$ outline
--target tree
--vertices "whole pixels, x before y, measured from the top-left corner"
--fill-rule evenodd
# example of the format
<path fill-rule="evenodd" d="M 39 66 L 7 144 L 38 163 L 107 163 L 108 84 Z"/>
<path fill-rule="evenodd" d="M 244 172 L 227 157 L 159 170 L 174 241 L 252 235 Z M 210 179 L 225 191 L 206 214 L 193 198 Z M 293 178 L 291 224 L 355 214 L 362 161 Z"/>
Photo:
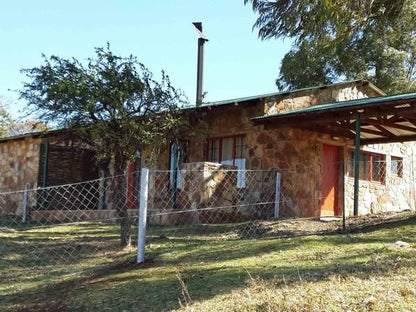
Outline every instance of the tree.
<path fill-rule="evenodd" d="M 150 71 L 133 56 L 123 57 L 113 55 L 108 44 L 106 48 L 96 48 L 96 58 L 89 58 L 86 67 L 74 58 L 69 60 L 54 56 L 49 57 L 43 56 L 44 64 L 39 67 L 22 70 L 31 79 L 24 86 L 21 97 L 29 101 L 28 107 L 31 112 L 40 112 L 36 115 L 41 121 L 48 122 L 53 121 L 56 126 L 67 128 L 74 134 L 76 139 L 86 144 L 96 152 L 98 165 L 108 176 L 110 162 L 116 176 L 124 174 L 128 161 L 134 159 L 138 151 L 154 151 L 169 142 L 173 136 L 176 128 L 182 123 L 178 109 L 179 105 L 186 103 L 182 94 L 172 86 L 167 75 L 163 71 L 160 83 L 153 79 Z M 119 201 L 124 203 L 117 206 L 121 227 L 121 247 L 130 246 L 130 225 L 125 201 Z M 117 197 L 123 197 L 120 184 L 115 187 Z"/>
<path fill-rule="evenodd" d="M 279 76 L 276 82 L 278 87 L 282 89 L 290 89 L 335 82 L 340 80 L 363 79 L 370 79 L 381 88 L 390 93 L 405 92 L 416 90 L 416 25 L 414 21 L 416 17 L 416 0 L 401 0 L 397 1 L 383 0 L 366 1 L 340 0 L 307 1 L 301 0 L 277 0 L 273 1 L 259 0 L 244 0 L 245 4 L 250 2 L 254 11 L 258 13 L 259 17 L 253 27 L 258 29 L 260 39 L 279 38 L 292 38 L 294 41 L 290 52 L 283 58 Z"/>
<path fill-rule="evenodd" d="M 11 118 L 9 114 L 6 110 L 4 106 L 1 103 L 0 105 L 0 138 L 2 138 L 8 136 L 10 126 Z"/>
<path fill-rule="evenodd" d="M 33 119 L 17 119 L 13 118 L 7 110 L 8 107 L 10 107 L 10 102 L 0 99 L 0 138 L 27 133 L 31 133 L 35 132 L 44 131 L 48 129 L 46 125 L 37 121 Z"/>
<path fill-rule="evenodd" d="M 34 119 L 26 119 L 24 120 L 12 120 L 12 123 L 10 124 L 9 133 L 10 136 L 28 133 L 40 132 L 49 130 L 49 127 L 45 124 Z"/>

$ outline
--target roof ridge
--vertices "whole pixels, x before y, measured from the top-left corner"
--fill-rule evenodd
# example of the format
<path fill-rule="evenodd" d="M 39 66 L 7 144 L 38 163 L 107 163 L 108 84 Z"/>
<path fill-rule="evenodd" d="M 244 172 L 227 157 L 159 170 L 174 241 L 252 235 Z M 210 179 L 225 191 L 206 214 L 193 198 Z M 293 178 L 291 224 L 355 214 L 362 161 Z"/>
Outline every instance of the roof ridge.
<path fill-rule="evenodd" d="M 236 103 L 258 99 L 276 96 L 280 95 L 291 94 L 301 92 L 306 92 L 306 91 L 322 89 L 327 88 L 343 85 L 355 83 L 360 83 L 367 84 L 374 90 L 381 95 L 385 95 L 385 93 L 369 81 L 365 79 L 355 79 L 357 80 L 346 81 L 323 85 L 302 88 L 291 90 L 280 91 L 245 97 L 228 99 L 226 100 L 216 101 L 204 103 L 197 108 L 205 108 L 218 106 Z M 189 106 L 185 108 L 194 108 L 194 106 Z"/>

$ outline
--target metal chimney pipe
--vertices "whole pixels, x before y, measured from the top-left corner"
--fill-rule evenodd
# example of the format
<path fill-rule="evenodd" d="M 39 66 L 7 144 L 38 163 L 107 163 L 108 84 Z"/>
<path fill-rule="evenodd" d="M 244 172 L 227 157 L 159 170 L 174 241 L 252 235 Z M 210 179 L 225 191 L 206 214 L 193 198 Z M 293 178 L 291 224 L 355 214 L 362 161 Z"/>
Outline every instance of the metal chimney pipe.
<path fill-rule="evenodd" d="M 203 96 L 203 76 L 204 54 L 204 43 L 209 40 L 203 35 L 202 30 L 202 23 L 200 22 L 194 22 L 193 24 L 197 30 L 198 33 L 200 37 L 198 39 L 198 48 L 197 69 L 197 78 L 196 99 L 196 106 L 200 106 L 202 104 Z"/>

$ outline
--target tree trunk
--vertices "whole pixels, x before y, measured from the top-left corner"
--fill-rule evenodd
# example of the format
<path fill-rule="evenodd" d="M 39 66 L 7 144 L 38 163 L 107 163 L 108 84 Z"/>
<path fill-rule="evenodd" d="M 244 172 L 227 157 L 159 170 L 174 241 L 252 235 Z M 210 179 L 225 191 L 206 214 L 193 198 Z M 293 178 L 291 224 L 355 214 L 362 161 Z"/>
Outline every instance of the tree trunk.
<path fill-rule="evenodd" d="M 131 221 L 128 215 L 127 208 L 126 204 L 124 202 L 123 207 L 119 212 L 120 222 L 120 246 L 123 248 L 129 248 L 131 245 Z"/>
<path fill-rule="evenodd" d="M 128 214 L 126 193 L 127 181 L 125 174 L 125 166 L 126 160 L 115 152 L 115 176 L 116 174 L 114 191 L 115 193 L 115 207 L 117 211 L 120 222 L 120 246 L 123 248 L 129 248 L 131 245 L 131 221 Z"/>

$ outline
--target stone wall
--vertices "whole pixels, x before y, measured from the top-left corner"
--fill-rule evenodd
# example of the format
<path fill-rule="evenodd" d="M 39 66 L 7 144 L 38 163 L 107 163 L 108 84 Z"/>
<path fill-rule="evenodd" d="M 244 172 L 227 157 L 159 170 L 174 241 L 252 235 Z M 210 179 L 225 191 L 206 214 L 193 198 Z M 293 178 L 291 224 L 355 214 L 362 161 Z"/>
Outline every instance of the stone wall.
<path fill-rule="evenodd" d="M 366 97 L 381 96 L 378 92 L 367 86 L 353 83 L 352 84 L 304 91 L 292 93 L 254 102 L 241 103 L 237 105 L 211 108 L 206 114 L 204 122 L 209 130 L 205 137 L 212 138 L 238 134 L 245 135 L 247 147 L 245 156 L 247 169 L 274 169 L 281 172 L 282 188 L 285 193 L 286 201 L 283 206 L 282 215 L 293 215 L 301 217 L 319 216 L 321 212 L 322 178 L 322 157 L 324 144 L 339 146 L 344 153 L 344 160 L 347 161 L 346 154 L 354 142 L 340 138 L 333 138 L 329 135 L 292 128 L 265 129 L 263 125 L 255 125 L 251 122 L 250 118 L 264 114 L 269 114 L 332 102 L 357 99 Z M 391 203 L 404 201 L 397 201 L 399 197 L 409 199 L 408 195 L 398 191 L 403 188 L 402 180 L 406 182 L 409 178 L 386 177 L 386 186 L 381 186 L 374 183 L 362 184 L 363 213 L 375 212 L 381 210 L 391 210 Z M 205 140 L 199 139 L 191 139 L 188 158 L 190 162 L 197 162 L 204 159 Z M 397 148 L 403 150 L 398 154 L 410 155 L 405 157 L 405 165 L 409 160 L 413 143 L 397 144 Z M 346 176 L 346 201 L 348 211 L 352 210 L 350 202 L 352 196 L 351 183 L 352 179 Z M 384 145 L 376 148 L 392 148 L 396 145 Z M 396 205 L 396 207 L 408 207 L 410 203 Z M 374 204 L 374 196 L 383 204 Z M 389 200 L 386 199 L 386 188 L 388 188 Z M 372 203 L 368 203 L 370 196 L 366 193 L 371 193 Z M 407 172 L 414 172 L 414 170 L 403 169 Z"/>
<path fill-rule="evenodd" d="M 193 223 L 220 223 L 232 220 L 233 207 L 236 203 L 236 193 L 237 176 L 236 167 L 206 162 L 200 162 L 198 163 L 191 163 L 183 164 L 181 168 L 181 187 L 179 201 L 179 208 L 193 211 L 188 215 L 181 215 L 181 220 Z M 222 207 L 221 209 L 213 211 L 198 211 L 208 207 Z"/>
<path fill-rule="evenodd" d="M 261 114 L 262 104 L 244 106 L 242 107 L 229 107 L 210 113 L 204 121 L 211 125 L 208 137 L 217 137 L 235 134 L 244 134 L 246 138 L 246 168 L 252 170 L 260 169 L 264 170 L 273 169 L 282 173 L 282 186 L 285 190 L 287 199 L 293 203 L 282 206 L 282 215 L 291 216 L 317 216 L 320 212 L 320 203 L 318 199 L 321 194 L 321 167 L 322 147 L 323 143 L 339 145 L 345 141 L 333 141 L 330 136 L 297 129 L 289 128 L 266 130 L 263 125 L 253 125 L 250 118 Z M 193 162 L 204 160 L 203 150 L 204 146 L 202 141 L 192 141 L 190 145 L 190 154 L 188 158 Z"/>
<path fill-rule="evenodd" d="M 236 190 L 227 190 L 217 187 L 225 181 L 232 181 L 236 179 L 235 175 L 222 173 L 209 177 L 195 175 L 190 173 L 200 171 L 207 167 L 221 169 L 221 165 L 202 163 L 205 159 L 206 139 L 234 135 L 244 135 L 246 144 L 243 156 L 246 160 L 246 170 L 256 170 L 277 171 L 281 173 L 281 185 L 282 193 L 285 197 L 281 207 L 281 215 L 286 216 L 311 217 L 320 215 L 322 188 L 322 157 L 324 144 L 340 146 L 343 151 L 347 174 L 345 178 L 346 206 L 348 213 L 352 212 L 353 179 L 348 176 L 349 165 L 347 161 L 347 153 L 353 146 L 353 142 L 341 139 L 334 139 L 329 135 L 291 128 L 266 128 L 262 125 L 254 125 L 250 118 L 266 114 L 271 114 L 325 103 L 380 95 L 368 86 L 353 84 L 315 89 L 279 95 L 268 99 L 251 100 L 233 105 L 215 106 L 199 110 L 203 116 L 200 128 L 207 129 L 203 135 L 183 138 L 189 140 L 187 155 L 181 155 L 189 164 L 181 164 L 184 171 L 181 188 L 177 190 L 171 187 L 169 172 L 160 172 L 150 176 L 149 212 L 150 222 L 161 224 L 171 224 L 179 222 L 177 215 L 167 213 L 161 216 L 160 212 L 171 212 L 178 209 L 190 210 L 188 217 L 190 222 L 201 222 L 201 214 L 193 212 L 213 204 L 214 199 L 217 206 L 236 206 L 242 200 L 255 202 L 267 195 L 257 189 L 246 187 L 245 192 L 238 191 L 240 198 L 235 198 Z M 389 172 L 390 155 L 404 157 L 403 177 L 394 177 L 387 175 L 384 183 L 361 182 L 360 197 L 360 214 L 389 210 L 414 209 L 414 176 L 415 168 L 413 158 L 416 148 L 414 143 L 377 145 L 366 147 L 386 155 L 386 172 Z M 19 139 L 0 142 L 0 191 L 23 190 L 25 183 L 29 183 L 36 188 L 39 174 L 39 147 L 42 139 L 27 137 Z M 157 165 L 147 160 L 147 156 L 144 152 L 142 165 L 150 165 L 159 169 L 169 169 L 169 149 L 165 148 L 160 152 Z M 275 180 L 268 178 L 265 189 L 272 187 Z M 199 191 L 190 188 L 198 182 L 201 186 Z M 252 214 L 257 214 L 255 207 L 246 209 Z M 51 137 L 51 144 L 57 144 Z"/>
<path fill-rule="evenodd" d="M 272 170 L 266 171 L 254 171 L 238 172 L 237 167 L 208 162 L 184 163 L 181 168 L 179 189 L 170 188 L 169 177 L 169 172 L 151 171 L 150 175 L 148 208 L 149 224 L 183 224 L 216 223 L 238 222 L 250 220 L 254 218 L 269 219 L 273 217 L 274 207 L 273 201 L 275 196 L 276 172 Z M 237 184 L 238 179 L 244 179 L 244 186 Z"/>
<path fill-rule="evenodd" d="M 29 137 L 25 137 L 17 139 L 4 141 L 0 141 L 0 192 L 23 190 L 28 182 L 31 188 L 36 188 L 38 180 L 39 159 L 39 155 L 41 139 Z"/>
<path fill-rule="evenodd" d="M 380 96 L 380 94 L 367 86 L 361 84 L 351 83 L 346 85 L 345 84 L 337 86 L 327 87 L 316 89 L 312 89 L 285 94 L 281 94 L 274 97 L 269 98 L 265 101 L 264 114 L 269 115 L 281 112 L 297 110 L 311 106 L 329 103 L 359 99 L 369 97 Z"/>
<path fill-rule="evenodd" d="M 372 182 L 360 180 L 359 197 L 359 214 L 362 215 L 373 213 L 378 213 L 384 211 L 392 211 L 415 210 L 415 203 L 416 177 L 414 176 L 416 172 L 415 160 L 416 144 L 412 142 L 402 143 L 382 144 L 367 146 L 362 150 L 377 153 L 385 157 L 385 165 L 383 169 L 385 173 L 384 181 L 380 182 Z M 353 190 L 354 180 L 351 173 L 354 169 L 347 160 L 346 165 L 347 172 L 345 180 L 346 202 L 346 211 L 347 215 L 353 215 Z M 402 176 L 399 176 L 390 174 L 392 156 L 403 158 L 403 165 Z M 349 157 L 345 154 L 345 158 Z"/>
<path fill-rule="evenodd" d="M 97 172 L 94 168 L 92 162 L 92 154 L 84 149 L 73 149 L 67 146 L 67 142 L 57 135 L 50 135 L 46 138 L 39 134 L 34 134 L 13 138 L 0 140 L 0 191 L 1 195 L 0 202 L 0 215 L 10 215 L 21 216 L 23 207 L 23 191 L 28 183 L 30 189 L 36 189 L 42 186 L 43 176 L 43 169 L 45 161 L 45 151 L 44 144 L 47 140 L 50 144 L 47 182 L 47 186 L 67 184 L 90 180 L 98 177 Z M 31 212 L 37 209 L 50 210 L 56 210 L 67 209 L 68 206 L 75 207 L 78 199 L 75 198 L 76 192 L 70 195 L 60 196 L 53 196 L 53 190 L 48 191 L 48 199 L 39 204 L 39 197 L 35 191 L 30 192 L 28 205 Z M 83 200 L 88 195 L 92 204 L 93 198 L 92 191 L 87 186 L 79 191 L 79 200 Z M 87 208 L 84 204 L 83 210 Z"/>

